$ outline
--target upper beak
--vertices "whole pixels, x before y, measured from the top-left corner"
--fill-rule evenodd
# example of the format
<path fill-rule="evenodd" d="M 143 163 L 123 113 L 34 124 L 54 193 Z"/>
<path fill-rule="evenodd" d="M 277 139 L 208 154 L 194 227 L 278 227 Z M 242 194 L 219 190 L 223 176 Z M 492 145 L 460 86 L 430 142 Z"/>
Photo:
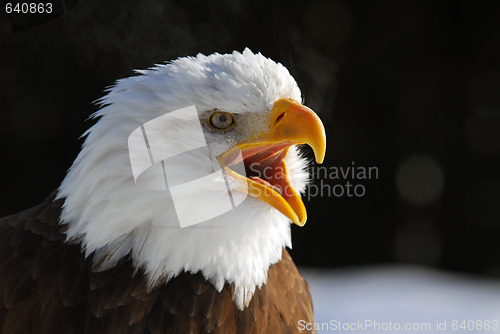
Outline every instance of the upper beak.
<path fill-rule="evenodd" d="M 292 99 L 280 99 L 274 103 L 270 116 L 270 127 L 248 141 L 237 145 L 220 156 L 219 160 L 228 174 L 241 181 L 247 183 L 247 190 L 249 194 L 262 200 L 278 210 L 299 226 L 303 226 L 307 219 L 306 209 L 299 194 L 291 187 L 286 165 L 284 160 L 290 146 L 300 144 L 308 144 L 313 150 L 317 163 L 322 163 L 325 157 L 326 145 L 326 136 L 324 127 L 318 116 L 309 108 Z M 241 152 L 241 157 L 245 163 L 245 167 L 253 170 L 251 166 L 256 165 L 255 170 L 264 171 L 266 167 L 274 172 L 270 175 L 262 173 L 267 177 L 256 176 L 244 177 L 227 167 L 236 162 L 231 160 L 235 155 L 235 151 Z"/>
<path fill-rule="evenodd" d="M 313 150 L 316 162 L 320 164 L 323 162 L 326 151 L 326 136 L 323 124 L 319 117 L 309 108 L 292 99 L 280 99 L 274 103 L 271 113 L 271 126 L 268 135 L 275 140 L 279 142 L 289 141 L 295 144 L 308 144 Z"/>

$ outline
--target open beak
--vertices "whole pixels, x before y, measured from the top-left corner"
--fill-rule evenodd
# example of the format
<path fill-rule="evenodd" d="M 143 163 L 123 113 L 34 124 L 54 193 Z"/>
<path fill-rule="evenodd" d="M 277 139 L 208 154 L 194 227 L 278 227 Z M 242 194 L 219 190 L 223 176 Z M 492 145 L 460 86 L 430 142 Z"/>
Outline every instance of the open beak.
<path fill-rule="evenodd" d="M 291 145 L 307 144 L 313 149 L 316 162 L 322 163 L 325 155 L 326 147 L 326 138 L 324 126 L 318 116 L 310 109 L 291 99 L 280 99 L 274 103 L 270 116 L 270 124 L 269 129 L 242 143 L 236 145 L 218 157 L 219 161 L 227 174 L 247 185 L 248 194 L 258 198 L 275 208 L 299 226 L 303 226 L 307 219 L 306 209 L 300 196 L 291 186 L 286 165 L 284 160 Z M 231 169 L 231 165 L 237 164 L 242 158 L 244 163 L 246 176 L 240 174 Z"/>

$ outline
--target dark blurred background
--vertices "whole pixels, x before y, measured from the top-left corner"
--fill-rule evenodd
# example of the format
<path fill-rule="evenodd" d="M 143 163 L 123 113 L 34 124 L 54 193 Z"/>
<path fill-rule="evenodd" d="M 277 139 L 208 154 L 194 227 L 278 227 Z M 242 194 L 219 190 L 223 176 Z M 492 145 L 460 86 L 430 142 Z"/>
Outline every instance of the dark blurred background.
<path fill-rule="evenodd" d="M 349 265 L 391 263 L 410 263 L 451 270 L 500 276 L 500 2 L 386 1 L 369 2 L 345 1 L 195 1 L 125 0 L 115 1 L 83 0 L 56 0 L 53 14 L 6 14 L 3 7 L 0 16 L 0 152 L 1 156 L 0 217 L 36 205 L 59 185 L 82 143 L 79 136 L 93 123 L 86 118 L 98 109 L 92 104 L 116 79 L 132 75 L 133 71 L 182 56 L 204 53 L 242 51 L 246 46 L 284 64 L 298 81 L 308 105 L 320 114 L 327 128 L 328 144 L 325 166 L 339 168 L 354 166 L 378 168 L 378 177 L 370 180 L 332 179 L 316 180 L 316 185 L 361 184 L 366 193 L 361 197 L 316 196 L 306 203 L 310 221 L 302 228 L 293 227 L 293 256 L 298 265 L 335 267 Z"/>

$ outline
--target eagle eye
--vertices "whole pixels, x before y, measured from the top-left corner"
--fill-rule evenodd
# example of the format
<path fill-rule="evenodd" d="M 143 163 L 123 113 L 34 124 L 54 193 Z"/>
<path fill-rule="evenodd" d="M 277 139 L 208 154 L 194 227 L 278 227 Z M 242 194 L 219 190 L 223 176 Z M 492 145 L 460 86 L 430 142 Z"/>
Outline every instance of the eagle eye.
<path fill-rule="evenodd" d="M 215 112 L 211 113 L 207 120 L 208 125 L 213 128 L 217 130 L 226 130 L 233 126 L 235 124 L 233 116 L 229 113 L 220 111 L 213 111 Z"/>

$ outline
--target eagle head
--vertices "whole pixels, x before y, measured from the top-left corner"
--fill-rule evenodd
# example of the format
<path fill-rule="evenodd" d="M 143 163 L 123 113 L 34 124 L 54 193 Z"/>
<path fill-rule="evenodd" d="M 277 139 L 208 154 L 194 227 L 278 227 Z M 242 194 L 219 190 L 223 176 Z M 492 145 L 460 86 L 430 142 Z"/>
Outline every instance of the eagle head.
<path fill-rule="evenodd" d="M 138 75 L 119 80 L 99 102 L 101 107 L 93 116 L 97 121 L 84 135 L 85 139 L 82 149 L 59 188 L 58 197 L 65 199 L 60 222 L 67 225 L 67 242 L 79 243 L 87 256 L 92 256 L 95 270 L 106 270 L 125 257 L 130 257 L 136 269 L 144 272 L 151 288 L 163 283 L 183 272 L 200 273 L 220 291 L 226 284 L 234 284 L 234 299 L 240 310 L 249 303 L 256 288 L 266 283 L 268 268 L 281 259 L 283 247 L 291 247 L 290 221 L 300 226 L 306 222 L 306 210 L 299 194 L 305 190 L 308 177 L 305 160 L 296 145 L 307 144 L 313 148 L 317 163 L 324 159 L 326 142 L 324 128 L 316 113 L 301 104 L 301 94 L 296 82 L 284 66 L 246 48 L 242 53 L 202 55 L 181 58 L 146 70 L 137 71 Z"/>

